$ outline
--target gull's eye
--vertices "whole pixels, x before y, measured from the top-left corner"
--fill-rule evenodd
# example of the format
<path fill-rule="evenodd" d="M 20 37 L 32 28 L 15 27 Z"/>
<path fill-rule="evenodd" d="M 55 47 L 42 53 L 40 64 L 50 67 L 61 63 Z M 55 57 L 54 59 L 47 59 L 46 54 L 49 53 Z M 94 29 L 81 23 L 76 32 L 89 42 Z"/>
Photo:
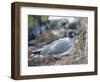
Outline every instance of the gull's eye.
<path fill-rule="evenodd" d="M 68 33 L 68 35 L 71 39 L 72 38 L 75 36 L 75 33 L 71 31 L 71 32 Z"/>

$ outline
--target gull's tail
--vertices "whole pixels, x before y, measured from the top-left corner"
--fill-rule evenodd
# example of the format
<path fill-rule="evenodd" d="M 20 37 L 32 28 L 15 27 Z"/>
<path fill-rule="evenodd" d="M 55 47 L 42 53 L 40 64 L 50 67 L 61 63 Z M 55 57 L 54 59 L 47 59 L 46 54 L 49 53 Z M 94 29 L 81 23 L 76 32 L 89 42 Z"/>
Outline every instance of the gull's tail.
<path fill-rule="evenodd" d="M 32 54 L 41 54 L 41 51 L 33 51 Z"/>

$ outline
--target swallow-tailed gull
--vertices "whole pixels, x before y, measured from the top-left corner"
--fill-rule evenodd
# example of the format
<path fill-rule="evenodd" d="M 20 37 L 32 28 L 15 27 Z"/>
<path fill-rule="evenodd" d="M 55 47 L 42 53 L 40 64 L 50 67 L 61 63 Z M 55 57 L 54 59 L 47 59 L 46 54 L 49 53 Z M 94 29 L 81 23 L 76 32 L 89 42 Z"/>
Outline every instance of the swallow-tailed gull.
<path fill-rule="evenodd" d="M 47 45 L 42 47 L 43 48 L 33 51 L 32 50 L 32 55 L 44 55 L 42 56 L 53 55 L 58 56 L 58 55 L 62 56 L 63 55 L 68 55 L 66 54 L 70 55 L 69 54 L 74 47 L 75 45 L 75 40 L 74 36 L 75 38 L 75 33 L 73 32 L 69 32 L 67 37 L 62 38 L 55 41 L 50 44 Z"/>

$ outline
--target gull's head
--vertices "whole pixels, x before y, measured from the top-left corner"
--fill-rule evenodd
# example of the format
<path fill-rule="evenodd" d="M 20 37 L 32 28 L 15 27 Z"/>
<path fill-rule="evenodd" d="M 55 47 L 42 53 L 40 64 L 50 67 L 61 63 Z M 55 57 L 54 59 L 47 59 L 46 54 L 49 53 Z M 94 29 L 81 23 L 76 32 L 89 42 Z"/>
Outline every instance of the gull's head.
<path fill-rule="evenodd" d="M 68 32 L 68 37 L 70 38 L 74 38 L 76 35 L 76 33 L 72 31 Z"/>

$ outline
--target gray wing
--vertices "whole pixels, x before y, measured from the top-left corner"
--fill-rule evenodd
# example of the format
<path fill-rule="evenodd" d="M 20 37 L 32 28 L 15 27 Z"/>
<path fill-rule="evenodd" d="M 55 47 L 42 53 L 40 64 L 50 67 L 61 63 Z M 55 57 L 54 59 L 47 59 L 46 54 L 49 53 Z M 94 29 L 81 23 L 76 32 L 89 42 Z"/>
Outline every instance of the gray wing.
<path fill-rule="evenodd" d="M 51 46 L 49 45 L 45 45 L 47 46 L 44 46 L 41 52 L 42 55 L 48 55 L 51 50 Z"/>
<path fill-rule="evenodd" d="M 56 43 L 51 45 L 51 50 L 50 54 L 59 54 L 69 50 L 73 45 L 71 45 L 73 44 L 68 41 L 60 40 L 56 42 L 54 42 Z"/>

